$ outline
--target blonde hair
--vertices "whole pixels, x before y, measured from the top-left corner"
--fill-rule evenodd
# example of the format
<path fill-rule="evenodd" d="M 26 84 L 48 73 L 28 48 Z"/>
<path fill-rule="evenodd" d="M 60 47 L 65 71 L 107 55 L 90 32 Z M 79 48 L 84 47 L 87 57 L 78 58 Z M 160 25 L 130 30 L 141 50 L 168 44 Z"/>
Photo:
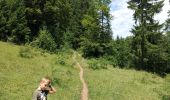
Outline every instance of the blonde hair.
<path fill-rule="evenodd" d="M 51 79 L 49 76 L 46 76 L 42 78 L 40 82 L 41 83 L 42 82 L 46 82 L 48 80 L 50 84 L 52 80 Z"/>

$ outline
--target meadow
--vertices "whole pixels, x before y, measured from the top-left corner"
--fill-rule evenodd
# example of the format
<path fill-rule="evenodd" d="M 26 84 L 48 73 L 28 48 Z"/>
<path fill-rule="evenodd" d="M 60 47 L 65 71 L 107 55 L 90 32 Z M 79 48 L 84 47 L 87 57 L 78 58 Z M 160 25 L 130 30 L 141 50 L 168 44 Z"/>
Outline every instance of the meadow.
<path fill-rule="evenodd" d="M 33 91 L 38 87 L 39 82 L 42 77 L 47 75 L 51 77 L 53 81 L 52 85 L 57 89 L 57 93 L 53 95 L 49 95 L 49 100 L 80 100 L 81 87 L 82 87 L 81 83 L 79 79 L 79 69 L 77 68 L 73 59 L 73 55 L 72 51 L 63 52 L 59 52 L 55 54 L 50 54 L 40 50 L 27 46 L 19 46 L 12 44 L 8 43 L 0 42 L 0 86 L 1 84 L 0 91 L 0 100 L 8 100 L 9 98 L 13 100 L 31 100 Z M 76 60 L 80 62 L 84 69 L 84 77 L 88 85 L 89 93 L 89 100 L 169 100 L 170 90 L 170 74 L 163 78 L 155 74 L 149 73 L 142 71 L 138 71 L 131 69 L 126 69 L 114 68 L 108 65 L 106 69 L 96 69 L 96 70 L 89 68 L 89 62 L 92 61 L 83 58 L 77 54 Z"/>
<path fill-rule="evenodd" d="M 55 55 L 41 52 L 37 50 L 34 50 L 30 47 L 18 46 L 11 44 L 0 42 L 0 86 L 1 84 L 0 91 L 0 100 L 7 100 L 10 98 L 13 100 L 29 100 L 32 98 L 32 94 L 34 90 L 38 87 L 40 79 L 45 76 L 47 75 L 51 77 L 53 79 L 53 83 L 52 83 L 57 90 L 57 93 L 54 95 L 50 95 L 49 98 L 51 100 L 56 100 L 55 97 L 59 100 L 79 100 L 79 96 L 81 88 L 81 84 L 80 83 L 78 74 L 79 70 L 78 69 L 73 67 L 74 62 L 72 62 L 72 55 L 66 54 L 66 52 L 64 57 L 62 53 L 58 54 Z"/>

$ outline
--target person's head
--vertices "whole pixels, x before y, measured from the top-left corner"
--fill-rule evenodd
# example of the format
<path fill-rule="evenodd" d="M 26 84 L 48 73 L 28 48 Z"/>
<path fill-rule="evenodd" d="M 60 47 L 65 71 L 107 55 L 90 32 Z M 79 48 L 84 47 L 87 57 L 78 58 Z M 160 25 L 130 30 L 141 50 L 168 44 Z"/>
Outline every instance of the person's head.
<path fill-rule="evenodd" d="M 47 86 L 48 88 L 51 82 L 51 79 L 50 78 L 46 76 L 47 77 L 43 77 L 40 82 L 40 88 L 43 90 L 47 89 L 46 88 Z"/>

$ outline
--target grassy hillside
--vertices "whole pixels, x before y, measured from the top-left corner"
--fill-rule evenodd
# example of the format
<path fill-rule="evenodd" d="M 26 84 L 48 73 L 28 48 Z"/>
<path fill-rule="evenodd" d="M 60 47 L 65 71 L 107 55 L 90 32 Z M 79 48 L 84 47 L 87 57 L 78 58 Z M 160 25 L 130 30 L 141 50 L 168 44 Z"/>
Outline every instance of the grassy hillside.
<path fill-rule="evenodd" d="M 87 63 L 91 62 L 91 60 L 80 60 L 79 63 L 80 61 L 82 66 L 83 64 L 85 68 L 85 78 L 87 81 L 88 86 L 89 90 L 90 100 L 170 100 L 170 76 L 168 75 L 164 78 L 162 78 L 157 75 L 141 71 L 131 70 L 130 70 L 115 68 L 108 67 L 108 69 L 103 69 L 95 70 L 89 69 L 89 65 Z"/>
<path fill-rule="evenodd" d="M 72 53 L 70 52 L 59 53 L 54 55 L 54 54 L 43 53 L 39 51 L 33 49 L 29 47 L 19 46 L 13 45 L 8 43 L 0 42 L 0 86 L 1 84 L 0 91 L 0 100 L 8 100 L 8 98 L 12 98 L 12 100 L 31 100 L 32 92 L 38 87 L 38 82 L 43 76 L 48 75 L 53 78 L 53 84 L 57 89 L 57 93 L 53 95 L 49 95 L 49 100 L 79 100 L 80 96 L 81 88 L 81 83 L 79 79 L 79 70 L 75 67 L 75 63 L 72 58 Z M 170 76 L 163 78 L 156 75 L 145 72 L 142 72 L 133 70 L 129 70 L 114 68 L 103 69 L 97 70 L 93 70 L 89 69 L 87 64 L 88 60 L 81 60 L 82 58 L 78 55 L 77 59 L 85 69 L 85 79 L 87 82 L 89 90 L 89 100 L 169 100 L 167 95 L 170 95 Z"/>
<path fill-rule="evenodd" d="M 63 55 L 62 53 L 55 55 L 51 55 L 46 53 L 42 53 L 31 49 L 29 47 L 25 47 L 17 46 L 6 43 L 0 42 L 0 91 L 0 100 L 8 100 L 9 97 L 13 100 L 31 100 L 32 94 L 33 91 L 37 88 L 39 80 L 44 76 L 47 75 L 51 76 L 54 80 L 53 85 L 57 88 L 58 92 L 54 95 L 52 95 L 48 98 L 51 100 L 57 100 L 54 98 L 58 98 L 58 100 L 79 100 L 80 83 L 78 74 L 79 70 L 73 67 L 74 64 L 72 60 L 72 56 L 70 53 Z M 20 54 L 21 50 L 26 55 L 23 57 L 21 57 Z"/>
<path fill-rule="evenodd" d="M 131 70 L 126 70 L 118 69 L 114 68 L 116 69 L 104 70 L 98 70 L 94 71 L 86 70 L 86 80 L 88 81 L 90 94 L 90 100 L 167 100 L 162 98 L 167 98 L 168 93 L 170 93 L 170 92 L 166 91 L 167 88 L 167 90 L 169 89 L 170 91 L 170 87 L 168 88 L 168 86 L 170 83 L 168 84 L 166 84 L 165 79 L 163 79 L 155 75 L 149 74 L 145 72 L 138 72 Z"/>

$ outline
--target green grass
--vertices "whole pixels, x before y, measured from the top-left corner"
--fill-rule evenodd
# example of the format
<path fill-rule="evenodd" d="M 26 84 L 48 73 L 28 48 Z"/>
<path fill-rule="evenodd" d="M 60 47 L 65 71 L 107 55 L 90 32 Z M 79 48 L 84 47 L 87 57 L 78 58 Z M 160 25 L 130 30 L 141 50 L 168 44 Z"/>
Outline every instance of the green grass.
<path fill-rule="evenodd" d="M 18 46 L 2 42 L 0 42 L 0 91 L 0 100 L 8 100 L 8 98 L 12 98 L 12 100 L 29 100 L 32 98 L 32 94 L 34 90 L 38 87 L 39 81 L 42 77 L 47 75 L 52 77 L 54 79 L 53 84 L 55 88 L 56 86 L 57 92 L 57 93 L 53 95 L 50 95 L 49 98 L 51 100 L 56 100 L 56 98 L 59 100 L 79 100 L 79 96 L 80 92 L 81 84 L 79 80 L 79 75 L 78 77 L 79 70 L 73 67 L 74 63 L 72 60 L 72 54 L 69 53 L 64 55 L 61 53 L 54 55 L 46 53 L 42 53 L 38 51 L 30 49 L 32 50 L 30 52 L 32 56 L 31 58 L 25 58 L 20 56 L 20 50 L 27 47 Z"/>
<path fill-rule="evenodd" d="M 88 82 L 90 94 L 90 100 L 161 100 L 162 96 L 165 94 L 166 94 L 164 90 L 163 89 L 165 83 L 163 79 L 157 76 L 153 75 L 143 72 L 139 72 L 127 70 L 118 69 L 114 68 L 116 69 L 102 70 L 96 70 L 94 71 L 86 70 L 86 79 Z"/>
<path fill-rule="evenodd" d="M 57 54 L 53 54 L 43 53 L 38 50 L 32 48 L 27 46 L 18 46 L 8 43 L 0 42 L 0 86 L 1 84 L 0 91 L 0 100 L 8 100 L 8 98 L 12 98 L 12 100 L 31 100 L 33 91 L 38 87 L 39 80 L 44 76 L 48 75 L 52 77 L 54 86 L 57 90 L 57 94 L 49 95 L 49 100 L 80 100 L 81 84 L 79 77 L 79 69 L 75 67 L 75 63 L 72 58 L 72 52 L 61 52 Z M 170 94 L 170 75 L 164 78 L 162 78 L 154 74 L 149 73 L 140 71 L 122 69 L 116 68 L 108 67 L 108 69 L 101 69 L 93 70 L 88 68 L 88 60 L 81 60 L 82 58 L 78 55 L 76 59 L 81 63 L 85 70 L 84 75 L 85 79 L 87 82 L 89 90 L 89 100 L 169 100 Z"/>
<path fill-rule="evenodd" d="M 143 72 L 132 70 L 128 70 L 116 68 L 110 68 L 106 70 L 107 69 L 93 70 L 93 71 L 87 68 L 86 67 L 85 76 L 89 89 L 90 100 L 169 100 L 170 94 L 170 81 L 168 82 L 167 80 L 160 77 L 156 75 L 145 72 Z M 168 99 L 163 99 L 164 96 L 168 97 Z"/>
<path fill-rule="evenodd" d="M 84 66 L 85 70 L 85 79 L 87 82 L 89 90 L 89 100 L 170 100 L 170 75 L 164 78 L 162 78 L 157 75 L 141 71 L 130 70 L 115 68 L 111 68 L 113 67 L 109 66 L 108 69 L 100 69 L 94 70 L 87 68 L 89 67 L 87 63 L 90 61 L 88 60 L 83 60 L 85 61 L 81 61 L 81 65 L 86 65 Z"/>

